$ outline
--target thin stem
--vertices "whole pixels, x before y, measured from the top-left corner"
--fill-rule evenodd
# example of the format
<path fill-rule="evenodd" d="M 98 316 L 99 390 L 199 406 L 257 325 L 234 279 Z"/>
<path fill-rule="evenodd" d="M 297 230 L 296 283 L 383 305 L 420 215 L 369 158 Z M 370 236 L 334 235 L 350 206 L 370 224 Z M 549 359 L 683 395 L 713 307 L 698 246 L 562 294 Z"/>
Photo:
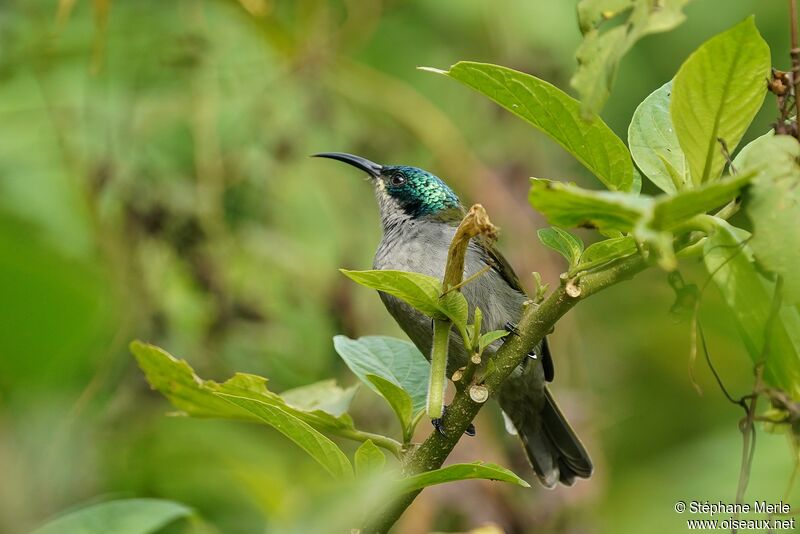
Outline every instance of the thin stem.
<path fill-rule="evenodd" d="M 741 205 L 741 202 L 739 198 L 736 198 L 728 203 L 715 214 L 714 215 L 715 217 L 727 220 L 728 219 L 738 212 Z"/>
<path fill-rule="evenodd" d="M 797 122 L 800 121 L 800 99 L 797 98 L 800 91 L 800 46 L 798 38 L 798 25 L 797 0 L 789 0 L 791 39 L 791 46 L 790 55 L 792 63 L 792 71 L 793 75 L 792 80 L 794 88 L 793 92 L 795 101 L 795 125 L 794 134 L 800 141 L 800 127 Z"/>
<path fill-rule="evenodd" d="M 363 442 L 370 440 L 376 445 L 390 452 L 399 459 L 401 459 L 402 444 L 391 438 L 382 435 L 355 429 L 349 430 L 342 429 L 338 430 L 330 431 L 334 434 L 344 438 L 351 439 L 355 441 Z"/>
<path fill-rule="evenodd" d="M 442 293 L 442 297 L 443 296 L 455 290 L 460 290 L 464 286 L 476 279 L 490 270 L 491 270 L 491 266 L 487 265 L 472 275 L 455 285 L 450 287 Z"/>
<path fill-rule="evenodd" d="M 700 231 L 706 234 L 714 233 L 720 221 L 714 216 L 706 214 L 700 214 L 692 217 L 672 229 L 673 235 L 679 235 L 693 231 Z"/>
<path fill-rule="evenodd" d="M 452 324 L 449 320 L 437 320 L 433 321 L 433 338 L 431 354 L 431 369 L 428 393 L 427 406 L 427 413 L 430 418 L 435 419 L 441 418 L 443 414 L 444 393 L 446 384 L 446 373 L 449 341 L 449 337 Z"/>
<path fill-rule="evenodd" d="M 749 481 L 756 438 L 754 422 L 759 397 L 763 390 L 763 375 L 771 350 L 771 344 L 775 322 L 779 316 L 782 299 L 783 277 L 778 275 L 775 284 L 771 308 L 764 329 L 764 342 L 760 360 L 755 365 L 755 381 L 752 394 L 748 395 L 750 399 L 746 416 L 742 421 L 743 447 L 740 474 L 736 497 L 736 503 L 742 503 Z"/>

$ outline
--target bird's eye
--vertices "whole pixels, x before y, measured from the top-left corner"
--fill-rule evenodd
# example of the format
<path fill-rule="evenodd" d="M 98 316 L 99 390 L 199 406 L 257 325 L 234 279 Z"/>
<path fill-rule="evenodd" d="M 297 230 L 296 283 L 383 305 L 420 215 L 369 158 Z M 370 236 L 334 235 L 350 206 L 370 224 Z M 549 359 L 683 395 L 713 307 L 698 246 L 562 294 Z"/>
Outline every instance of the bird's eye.
<path fill-rule="evenodd" d="M 405 184 L 406 180 L 405 176 L 401 173 L 399 172 L 395 172 L 397 173 L 393 173 L 390 177 L 390 182 L 392 186 L 400 186 L 404 184 Z"/>

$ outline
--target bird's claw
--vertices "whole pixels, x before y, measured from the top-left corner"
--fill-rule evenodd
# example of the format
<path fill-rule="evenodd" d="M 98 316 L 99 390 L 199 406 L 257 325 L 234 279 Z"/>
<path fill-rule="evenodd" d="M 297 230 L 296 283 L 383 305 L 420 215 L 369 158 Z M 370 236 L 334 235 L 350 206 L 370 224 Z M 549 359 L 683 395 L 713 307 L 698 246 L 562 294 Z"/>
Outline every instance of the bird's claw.
<path fill-rule="evenodd" d="M 504 327 L 509 333 L 514 335 L 519 336 L 520 333 L 518 328 L 516 324 L 509 321 L 505 323 Z"/>
<path fill-rule="evenodd" d="M 444 417 L 439 417 L 441 418 L 437 418 L 431 419 L 431 423 L 438 433 L 446 437 L 446 433 L 444 429 L 444 423 L 443 421 Z"/>
<path fill-rule="evenodd" d="M 442 416 L 439 418 L 435 418 L 431 419 L 431 423 L 438 433 L 446 437 L 446 433 L 444 427 L 444 417 L 446 412 L 447 406 L 444 406 Z M 473 423 L 469 423 L 464 433 L 466 435 L 473 438 L 476 434 L 476 429 Z"/>

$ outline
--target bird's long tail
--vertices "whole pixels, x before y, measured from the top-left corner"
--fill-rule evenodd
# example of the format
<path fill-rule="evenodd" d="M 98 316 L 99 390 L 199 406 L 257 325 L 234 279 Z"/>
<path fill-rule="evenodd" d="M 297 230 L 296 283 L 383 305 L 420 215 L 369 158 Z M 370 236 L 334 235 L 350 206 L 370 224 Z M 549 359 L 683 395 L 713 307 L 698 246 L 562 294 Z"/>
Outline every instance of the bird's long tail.
<path fill-rule="evenodd" d="M 549 488 L 554 487 L 558 481 L 566 485 L 572 485 L 576 477 L 589 478 L 594 470 L 588 453 L 556 404 L 547 387 L 545 387 L 545 401 L 537 417 L 529 415 L 521 419 L 511 416 L 521 422 L 516 428 L 522 441 L 528 458 L 535 472 L 543 484 Z"/>

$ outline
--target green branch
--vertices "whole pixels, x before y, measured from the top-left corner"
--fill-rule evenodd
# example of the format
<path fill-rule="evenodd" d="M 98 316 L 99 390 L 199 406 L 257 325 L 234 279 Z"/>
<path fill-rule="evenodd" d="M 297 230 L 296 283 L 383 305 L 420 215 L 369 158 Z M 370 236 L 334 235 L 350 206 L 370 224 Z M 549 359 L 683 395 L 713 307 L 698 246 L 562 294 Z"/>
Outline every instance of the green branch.
<path fill-rule="evenodd" d="M 539 305 L 530 305 L 525 309 L 518 325 L 519 335 L 510 336 L 494 356 L 495 370 L 486 379 L 484 383 L 492 396 L 497 391 L 502 383 L 527 355 L 551 330 L 559 319 L 580 301 L 606 288 L 631 278 L 648 266 L 642 256 L 636 255 L 625 259 L 606 268 L 580 278 L 577 292 L 572 289 L 568 294 L 565 282 Z M 435 431 L 415 450 L 406 457 L 403 468 L 405 476 L 439 468 L 484 404 L 472 401 L 466 389 L 458 392 L 449 406 L 443 421 L 444 434 Z M 417 490 L 400 496 L 375 516 L 364 532 L 383 533 L 388 531 L 421 490 Z"/>

